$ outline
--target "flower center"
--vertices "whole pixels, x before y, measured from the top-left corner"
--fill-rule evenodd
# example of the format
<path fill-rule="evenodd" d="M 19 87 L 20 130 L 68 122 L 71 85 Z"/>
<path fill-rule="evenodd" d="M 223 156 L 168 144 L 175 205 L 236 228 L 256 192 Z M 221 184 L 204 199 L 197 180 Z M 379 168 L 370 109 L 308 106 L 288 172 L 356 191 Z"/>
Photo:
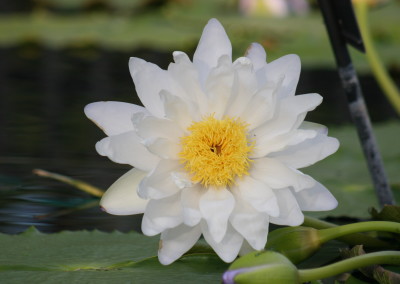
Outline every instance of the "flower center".
<path fill-rule="evenodd" d="M 185 163 L 185 168 L 191 175 L 192 181 L 199 182 L 205 186 L 225 186 L 234 184 L 236 177 L 240 177 L 248 174 L 248 170 L 251 161 L 248 156 L 253 147 L 253 143 L 249 143 L 247 136 L 247 125 L 238 119 L 227 117 L 221 120 L 216 119 L 211 115 L 199 122 L 192 123 L 187 130 L 191 133 L 181 138 L 182 150 L 179 155 L 182 163 Z"/>

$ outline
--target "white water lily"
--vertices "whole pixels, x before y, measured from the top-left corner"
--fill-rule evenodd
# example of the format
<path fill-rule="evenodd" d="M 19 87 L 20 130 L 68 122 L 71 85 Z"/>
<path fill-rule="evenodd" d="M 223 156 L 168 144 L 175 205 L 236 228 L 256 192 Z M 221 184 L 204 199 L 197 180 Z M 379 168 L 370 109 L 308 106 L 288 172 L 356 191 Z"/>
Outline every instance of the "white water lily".
<path fill-rule="evenodd" d="M 223 261 L 231 263 L 242 249 L 262 250 L 266 244 L 269 223 L 293 226 L 302 224 L 304 217 L 302 211 L 331 210 L 337 206 L 337 201 L 327 189 L 311 177 L 302 173 L 298 169 L 309 166 L 335 152 L 339 144 L 335 138 L 327 137 L 327 127 L 303 121 L 307 112 L 312 110 L 321 103 L 322 97 L 317 94 L 294 95 L 300 72 L 300 61 L 297 55 L 288 55 L 266 64 L 266 53 L 260 44 L 252 43 L 245 56 L 232 62 L 230 41 L 218 20 L 211 19 L 205 27 L 192 62 L 184 52 L 173 52 L 174 62 L 165 70 L 138 58 L 130 58 L 129 67 L 139 98 L 145 107 L 119 102 L 98 102 L 87 105 L 84 112 L 109 136 L 96 143 L 96 152 L 118 163 L 128 164 L 134 167 L 114 183 L 103 196 L 100 204 L 109 214 L 124 215 L 143 213 L 142 230 L 145 235 L 151 236 L 161 234 L 161 243 L 158 254 L 161 264 L 169 264 L 178 259 L 194 245 L 202 235 Z"/>

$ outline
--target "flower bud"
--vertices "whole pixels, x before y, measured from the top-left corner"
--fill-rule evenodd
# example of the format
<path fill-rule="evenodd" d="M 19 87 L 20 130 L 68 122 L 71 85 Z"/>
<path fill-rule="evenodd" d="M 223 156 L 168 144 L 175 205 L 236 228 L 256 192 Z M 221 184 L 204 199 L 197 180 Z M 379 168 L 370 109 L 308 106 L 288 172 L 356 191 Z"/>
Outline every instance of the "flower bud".
<path fill-rule="evenodd" d="M 261 283 L 288 284 L 286 283 L 299 283 L 297 268 L 284 256 L 276 252 L 270 251 L 263 251 L 261 252 L 253 252 L 241 257 L 231 264 L 228 271 L 223 274 L 223 283 L 227 284 L 242 283 L 250 283 L 254 284 Z"/>
<path fill-rule="evenodd" d="M 314 229 L 315 228 L 296 226 L 298 227 L 288 227 L 275 230 L 269 233 L 266 249 L 276 251 L 284 255 L 295 264 L 300 262 L 315 253 L 320 247 L 322 243 L 319 236 L 318 230 Z"/>

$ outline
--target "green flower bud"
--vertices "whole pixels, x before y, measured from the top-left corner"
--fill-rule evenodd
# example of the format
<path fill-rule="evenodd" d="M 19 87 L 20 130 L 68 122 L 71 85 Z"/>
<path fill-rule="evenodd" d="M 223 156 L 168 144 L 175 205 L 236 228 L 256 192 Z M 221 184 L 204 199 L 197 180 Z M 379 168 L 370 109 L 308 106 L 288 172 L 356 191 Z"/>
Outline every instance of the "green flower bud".
<path fill-rule="evenodd" d="M 286 284 L 288 283 L 299 283 L 297 269 L 284 255 L 271 251 L 262 251 L 260 252 L 253 252 L 241 257 L 231 264 L 228 270 L 223 275 L 223 283 L 228 284 L 255 283 L 253 284 L 262 283 Z"/>
<path fill-rule="evenodd" d="M 297 227 L 288 227 L 275 230 L 269 233 L 266 249 L 276 251 L 284 255 L 294 263 L 298 263 L 307 258 L 316 252 L 320 247 L 322 243 L 319 235 L 318 230 L 308 227 L 303 227 L 299 226 Z"/>

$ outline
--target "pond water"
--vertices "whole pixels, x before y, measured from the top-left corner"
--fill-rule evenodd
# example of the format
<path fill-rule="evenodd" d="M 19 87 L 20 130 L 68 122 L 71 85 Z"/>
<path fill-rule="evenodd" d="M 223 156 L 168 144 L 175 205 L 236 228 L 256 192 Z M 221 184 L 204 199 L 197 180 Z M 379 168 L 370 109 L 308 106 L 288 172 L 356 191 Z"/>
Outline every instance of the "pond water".
<path fill-rule="evenodd" d="M 32 174 L 33 169 L 40 168 L 86 181 L 105 189 L 130 167 L 118 165 L 95 153 L 94 144 L 105 135 L 83 115 L 83 107 L 90 102 L 105 100 L 114 100 L 138 103 L 128 69 L 128 60 L 130 56 L 137 56 L 158 64 L 165 68 L 171 59 L 171 54 L 145 50 L 138 50 L 127 53 L 111 51 L 92 47 L 57 50 L 45 49 L 33 43 L 11 48 L 0 48 L 0 232 L 9 233 L 18 233 L 33 225 L 43 232 L 55 232 L 63 230 L 97 229 L 107 231 L 118 230 L 123 231 L 140 230 L 140 216 L 112 216 L 101 211 L 96 204 L 98 200 L 87 194 L 59 182 L 38 177 Z M 302 70 L 297 93 L 317 92 L 323 95 L 324 101 L 322 105 L 308 116 L 307 120 L 314 121 L 332 126 L 350 123 L 346 104 L 336 70 Z M 381 121 L 396 117 L 393 110 L 385 99 L 371 76 L 367 75 L 360 78 L 373 121 Z M 393 72 L 393 76 L 400 85 L 400 72 Z"/>

